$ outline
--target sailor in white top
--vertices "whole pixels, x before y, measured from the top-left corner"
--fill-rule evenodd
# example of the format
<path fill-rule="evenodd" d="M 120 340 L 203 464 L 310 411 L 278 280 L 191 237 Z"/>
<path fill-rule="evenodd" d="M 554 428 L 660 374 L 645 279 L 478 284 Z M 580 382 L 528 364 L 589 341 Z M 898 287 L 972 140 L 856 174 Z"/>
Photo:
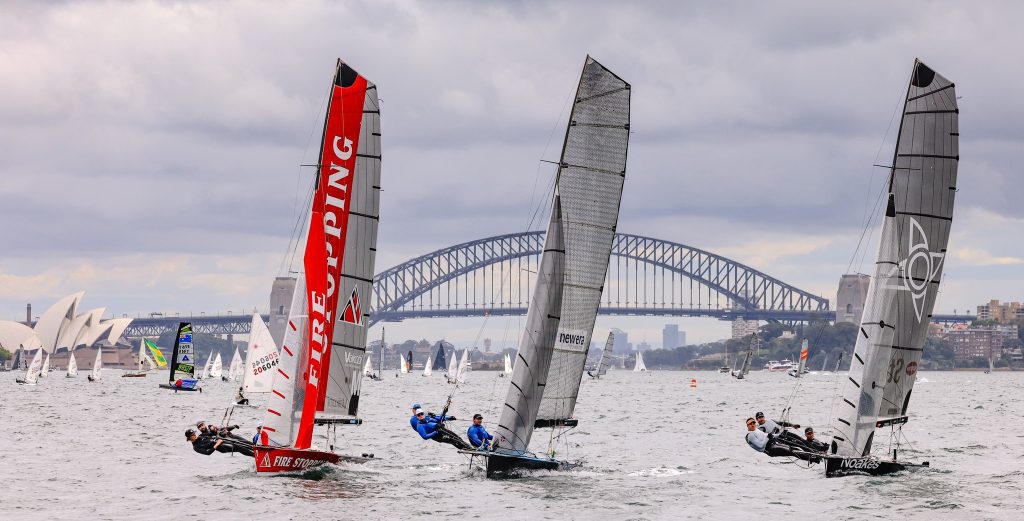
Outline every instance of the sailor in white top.
<path fill-rule="evenodd" d="M 757 424 L 753 418 L 748 418 L 746 422 L 748 431 L 746 435 L 746 441 L 753 449 L 759 452 L 764 452 L 769 440 L 769 438 L 767 434 L 757 428 Z"/>

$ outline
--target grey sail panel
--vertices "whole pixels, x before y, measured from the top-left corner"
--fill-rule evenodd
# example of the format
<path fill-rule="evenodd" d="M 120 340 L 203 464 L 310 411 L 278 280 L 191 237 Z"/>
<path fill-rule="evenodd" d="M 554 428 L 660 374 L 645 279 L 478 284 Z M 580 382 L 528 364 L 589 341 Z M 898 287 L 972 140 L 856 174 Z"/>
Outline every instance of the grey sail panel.
<path fill-rule="evenodd" d="M 539 417 L 546 425 L 555 424 L 572 417 L 584 370 L 618 219 L 621 196 L 625 176 L 629 131 L 630 103 L 630 85 L 588 56 L 584 66 L 567 129 L 557 176 L 557 191 L 560 196 L 565 233 L 566 269 L 560 324 Z"/>
<path fill-rule="evenodd" d="M 527 451 L 546 386 L 559 320 L 558 312 L 561 308 L 565 265 L 565 248 L 562 231 L 561 208 L 557 195 L 552 208 L 552 215 L 547 234 L 531 303 L 529 307 L 526 326 L 519 348 L 506 398 L 495 434 L 499 446 L 519 454 Z"/>
<path fill-rule="evenodd" d="M 379 198 L 381 178 L 381 142 L 380 109 L 376 86 L 367 80 L 355 165 L 353 172 L 344 257 L 339 284 L 337 314 L 332 341 L 330 369 L 321 419 L 350 418 L 357 416 L 366 349 L 375 262 L 379 216 Z"/>
<path fill-rule="evenodd" d="M 958 158 L 958 112 L 953 84 L 921 63 L 915 61 L 897 141 L 875 272 L 871 282 L 842 400 L 837 402 L 832 424 L 836 453 L 846 456 L 863 456 L 870 452 L 877 419 L 906 415 L 909 401 L 939 286 L 952 218 Z"/>
<path fill-rule="evenodd" d="M 597 367 L 597 375 L 601 376 L 606 374 L 610 361 L 614 344 L 614 333 L 610 332 Z"/>
<path fill-rule="evenodd" d="M 896 292 L 896 327 L 879 414 L 883 417 L 905 416 L 940 284 L 952 221 L 959 155 L 958 110 L 954 84 L 918 61 L 911 83 L 898 146 L 895 155 L 891 191 L 894 195 L 896 215 L 893 223 L 896 230 L 897 266 L 891 270 L 899 277 L 890 285 Z"/>

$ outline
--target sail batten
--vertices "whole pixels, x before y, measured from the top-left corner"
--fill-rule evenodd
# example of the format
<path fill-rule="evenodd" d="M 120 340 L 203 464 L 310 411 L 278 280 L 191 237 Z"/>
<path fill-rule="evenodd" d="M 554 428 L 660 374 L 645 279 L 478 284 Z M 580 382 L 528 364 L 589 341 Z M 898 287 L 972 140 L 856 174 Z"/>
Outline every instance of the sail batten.
<path fill-rule="evenodd" d="M 907 92 L 889 180 L 889 192 L 883 220 L 876 271 L 869 285 L 862 322 L 843 399 L 834 416 L 834 452 L 846 456 L 864 456 L 870 452 L 877 419 L 906 415 L 943 269 L 952 218 L 959 157 L 958 110 L 954 85 L 920 61 L 915 62 Z"/>
<path fill-rule="evenodd" d="M 556 188 L 560 201 L 564 233 L 565 271 L 560 323 L 539 416 L 556 424 L 572 417 L 589 349 L 617 223 L 625 173 L 629 133 L 630 85 L 588 56 L 584 65 L 567 128 L 557 175 Z"/>

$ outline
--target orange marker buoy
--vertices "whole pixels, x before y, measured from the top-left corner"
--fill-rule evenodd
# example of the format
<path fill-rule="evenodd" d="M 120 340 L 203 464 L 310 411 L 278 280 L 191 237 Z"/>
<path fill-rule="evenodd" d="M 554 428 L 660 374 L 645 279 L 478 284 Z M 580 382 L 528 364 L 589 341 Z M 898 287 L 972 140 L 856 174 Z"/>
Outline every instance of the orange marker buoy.
<path fill-rule="evenodd" d="M 693 389 L 697 388 L 697 381 L 695 378 L 691 378 L 690 384 L 690 388 L 694 388 Z"/>

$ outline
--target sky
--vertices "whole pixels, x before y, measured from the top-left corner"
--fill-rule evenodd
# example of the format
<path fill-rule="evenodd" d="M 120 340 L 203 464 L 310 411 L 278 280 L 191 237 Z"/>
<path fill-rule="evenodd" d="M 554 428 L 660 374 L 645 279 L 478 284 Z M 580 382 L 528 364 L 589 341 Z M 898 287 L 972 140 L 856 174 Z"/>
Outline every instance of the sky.
<path fill-rule="evenodd" d="M 727 256 L 804 289 L 833 299 L 841 273 L 871 270 L 878 233 L 857 245 L 886 172 L 873 166 L 891 161 L 894 121 L 915 56 L 957 84 L 960 108 L 961 154 L 955 219 L 937 313 L 962 312 L 990 299 L 1022 300 L 1024 183 L 1015 180 L 1024 155 L 1024 99 L 1017 95 L 1024 73 L 1016 55 L 1024 40 L 1015 22 L 1024 16 L 1024 3 L 864 2 L 825 5 L 820 2 L 487 2 L 24 2 L 0 5 L 0 319 L 23 319 L 26 301 L 38 312 L 62 296 L 84 289 L 83 307 L 106 307 L 109 314 L 249 312 L 267 308 L 271 281 L 285 270 L 289 242 L 312 172 L 299 165 L 315 163 L 325 98 L 337 57 L 377 84 L 382 101 L 383 171 L 377 271 L 450 244 L 525 229 L 552 172 L 542 160 L 557 159 L 568 106 L 585 56 L 591 55 L 632 84 L 632 132 L 619 230 L 678 242 Z M 514 336 L 520 319 L 412 320 L 388 326 L 388 338 L 446 338 L 459 342 Z M 614 326 L 631 332 L 631 340 L 660 344 L 663 324 L 679 323 L 693 342 L 727 337 L 729 324 L 709 319 L 599 317 L 595 339 Z"/>

